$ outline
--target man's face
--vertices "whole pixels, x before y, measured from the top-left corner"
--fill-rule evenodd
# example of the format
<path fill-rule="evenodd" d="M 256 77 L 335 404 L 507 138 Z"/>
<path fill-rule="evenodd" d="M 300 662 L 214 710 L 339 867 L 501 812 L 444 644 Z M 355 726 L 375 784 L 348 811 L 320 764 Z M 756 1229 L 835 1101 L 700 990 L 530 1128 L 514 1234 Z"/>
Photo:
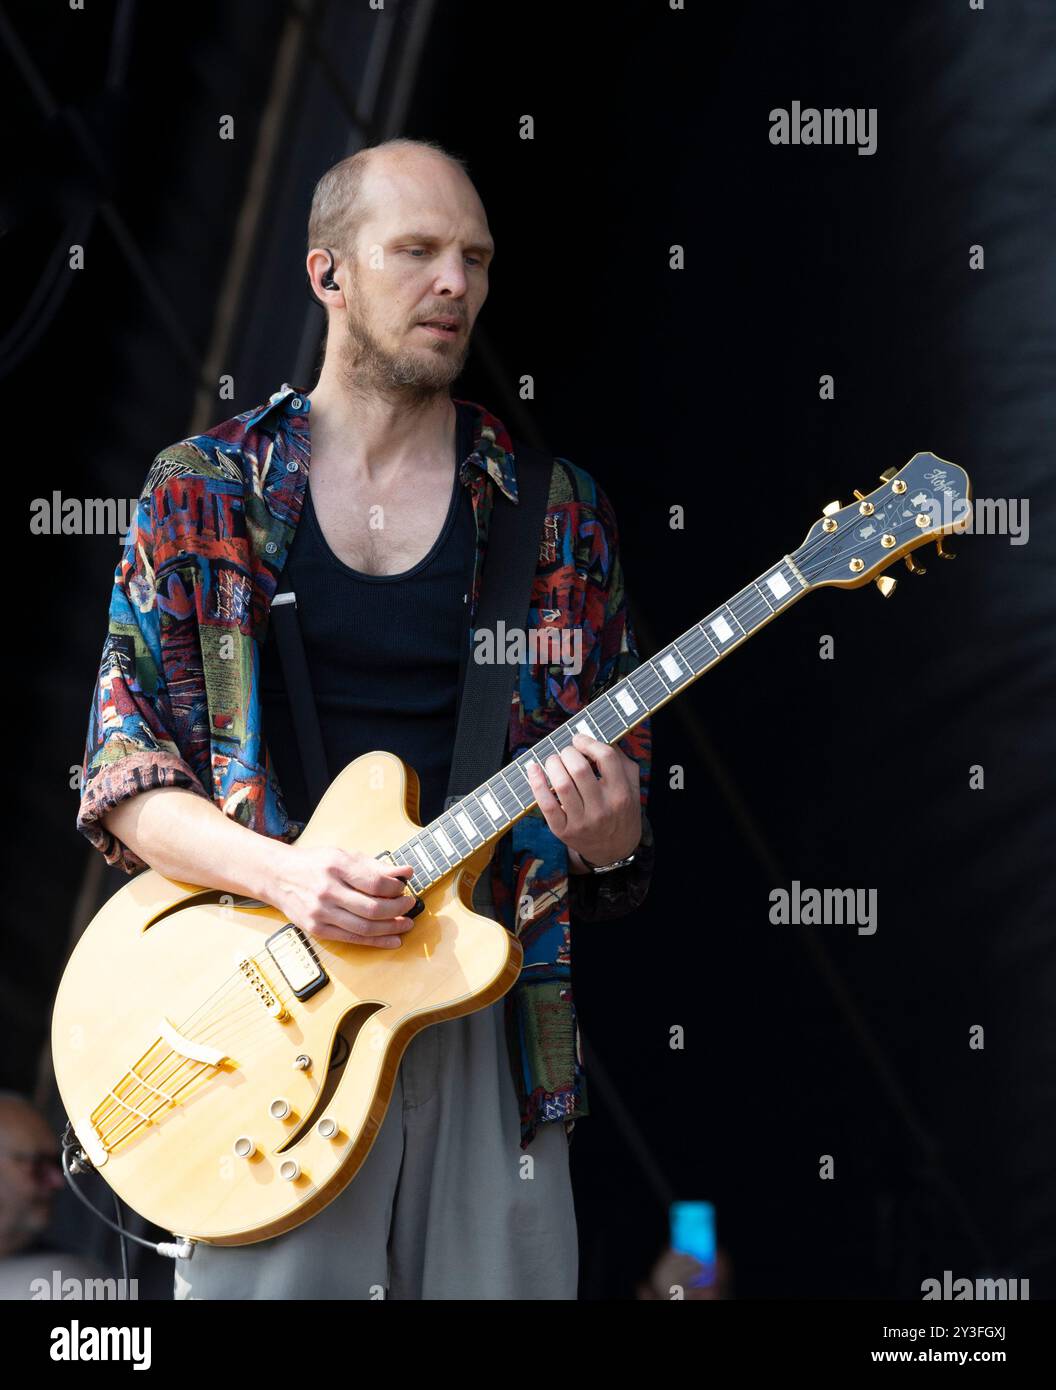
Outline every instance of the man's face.
<path fill-rule="evenodd" d="M 488 267 L 494 250 L 483 208 L 469 180 L 439 160 L 419 161 L 367 171 L 363 190 L 367 216 L 360 226 L 355 255 L 348 260 L 349 274 L 340 281 L 347 294 L 347 341 L 343 344 L 342 365 L 348 380 L 382 389 L 398 389 L 424 398 L 446 392 L 461 371 L 467 357 L 472 329 L 488 291 Z"/>
<path fill-rule="evenodd" d="M 57 1157 L 58 1144 L 43 1118 L 30 1107 L 5 1100 L 0 1110 L 0 1227 L 7 1242 L 26 1243 L 40 1232 L 49 1221 L 54 1193 L 64 1184 Z"/>

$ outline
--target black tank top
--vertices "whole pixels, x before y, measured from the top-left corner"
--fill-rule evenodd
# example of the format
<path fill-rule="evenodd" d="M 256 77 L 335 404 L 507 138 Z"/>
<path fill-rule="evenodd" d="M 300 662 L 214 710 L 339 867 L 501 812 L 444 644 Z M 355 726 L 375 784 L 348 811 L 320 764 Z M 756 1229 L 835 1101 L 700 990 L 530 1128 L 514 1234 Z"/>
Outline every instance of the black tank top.
<path fill-rule="evenodd" d="M 472 410 L 457 404 L 457 440 L 449 508 L 439 534 L 428 554 L 413 568 L 398 575 L 374 576 L 357 572 L 338 559 L 325 540 L 312 504 L 309 480 L 302 513 L 287 560 L 291 588 L 294 592 L 331 781 L 356 756 L 377 749 L 395 753 L 420 776 L 420 817 L 424 824 L 442 812 L 455 737 L 460 647 L 467 636 L 468 594 L 472 580 L 476 533 L 469 490 L 458 482 L 460 465 L 472 449 Z M 306 822 L 314 809 L 308 796 L 272 624 L 261 657 L 262 729 L 291 818 Z"/>

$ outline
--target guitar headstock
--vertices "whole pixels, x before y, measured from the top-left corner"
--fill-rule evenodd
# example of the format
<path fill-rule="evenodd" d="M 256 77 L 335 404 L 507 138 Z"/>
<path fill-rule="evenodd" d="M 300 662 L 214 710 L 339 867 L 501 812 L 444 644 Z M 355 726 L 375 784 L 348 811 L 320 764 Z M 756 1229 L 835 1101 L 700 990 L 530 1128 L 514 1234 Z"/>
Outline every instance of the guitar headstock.
<path fill-rule="evenodd" d="M 808 586 L 857 587 L 875 579 L 886 597 L 897 583 L 891 578 L 876 579 L 882 572 L 901 558 L 912 573 L 924 573 L 910 553 L 929 542 L 936 543 L 939 556 L 952 559 L 952 553 L 943 548 L 943 537 L 966 530 L 972 516 L 970 480 L 962 468 L 924 451 L 915 455 L 900 471 L 890 470 L 882 475 L 882 486 L 869 494 L 855 493 L 856 501 L 846 506 L 830 503 L 791 558 Z"/>

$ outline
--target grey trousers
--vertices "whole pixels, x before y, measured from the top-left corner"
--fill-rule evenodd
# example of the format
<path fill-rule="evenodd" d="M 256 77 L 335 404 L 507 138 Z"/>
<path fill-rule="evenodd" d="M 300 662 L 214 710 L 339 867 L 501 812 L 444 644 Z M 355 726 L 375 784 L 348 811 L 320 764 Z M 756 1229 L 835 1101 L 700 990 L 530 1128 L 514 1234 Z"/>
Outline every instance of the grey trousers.
<path fill-rule="evenodd" d="M 517 1102 L 504 1032 L 504 1000 L 480 1011 L 427 1027 L 413 1038 L 403 1057 L 386 1117 L 361 1169 L 337 1199 L 303 1225 L 276 1238 L 243 1247 L 196 1246 L 192 1259 L 176 1261 L 175 1299 L 334 1299 L 495 1300 L 576 1299 L 578 1276 L 577 1232 L 569 1168 L 569 1136 L 562 1122 L 544 1124 L 522 1152 Z"/>

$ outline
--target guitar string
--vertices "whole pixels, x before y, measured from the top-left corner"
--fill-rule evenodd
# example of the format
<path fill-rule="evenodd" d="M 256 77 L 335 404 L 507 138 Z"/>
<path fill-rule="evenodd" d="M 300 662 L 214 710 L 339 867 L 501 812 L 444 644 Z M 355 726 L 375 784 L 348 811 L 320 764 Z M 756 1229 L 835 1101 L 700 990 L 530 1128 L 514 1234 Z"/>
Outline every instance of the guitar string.
<path fill-rule="evenodd" d="M 124 1116 L 112 1130 L 100 1135 L 100 1140 L 107 1152 L 112 1152 L 115 1147 L 129 1139 L 140 1129 L 151 1122 L 156 1115 L 171 1102 L 165 1101 L 150 1111 L 147 1120 L 136 1114 L 134 1126 L 124 1134 L 115 1135 L 115 1130 L 120 1128 L 123 1123 L 127 1123 L 132 1116 Z M 208 1064 L 198 1063 L 199 1070 L 170 1091 L 174 1102 L 179 1098 L 182 1091 L 199 1077 Z M 183 1058 L 182 1065 L 191 1064 L 190 1059 Z"/>

